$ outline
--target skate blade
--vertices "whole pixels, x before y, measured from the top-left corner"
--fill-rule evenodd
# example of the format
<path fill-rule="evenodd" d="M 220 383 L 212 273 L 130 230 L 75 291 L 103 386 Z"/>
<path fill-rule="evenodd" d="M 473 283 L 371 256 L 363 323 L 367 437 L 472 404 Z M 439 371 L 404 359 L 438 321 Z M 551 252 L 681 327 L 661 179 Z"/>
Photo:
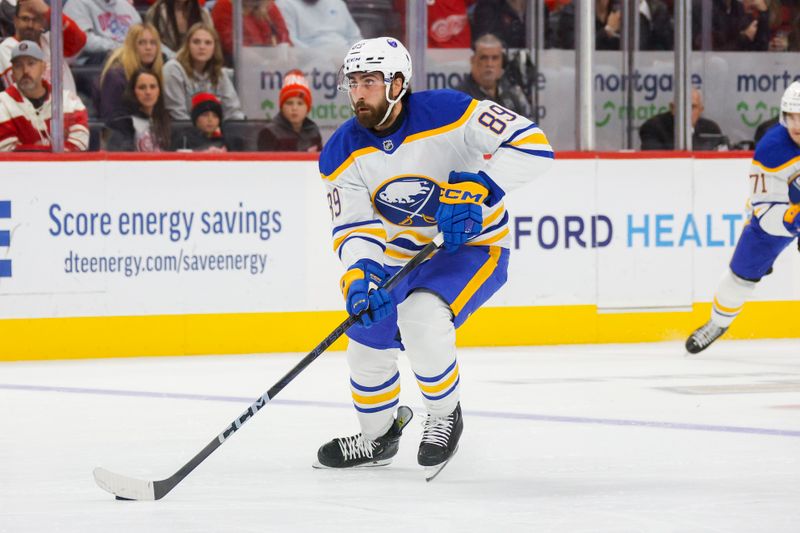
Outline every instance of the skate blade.
<path fill-rule="evenodd" d="M 447 460 L 437 465 L 432 466 L 424 467 L 425 473 L 425 478 L 426 482 L 429 482 L 436 478 L 439 474 L 449 463 L 453 458 L 458 450 L 458 446 L 456 448 Z"/>
<path fill-rule="evenodd" d="M 392 459 L 383 459 L 385 460 L 374 461 L 350 467 L 332 467 L 321 464 L 318 460 L 312 463 L 312 468 L 319 469 L 341 470 L 345 470 L 357 468 L 368 468 L 385 466 L 389 465 L 392 461 Z"/>

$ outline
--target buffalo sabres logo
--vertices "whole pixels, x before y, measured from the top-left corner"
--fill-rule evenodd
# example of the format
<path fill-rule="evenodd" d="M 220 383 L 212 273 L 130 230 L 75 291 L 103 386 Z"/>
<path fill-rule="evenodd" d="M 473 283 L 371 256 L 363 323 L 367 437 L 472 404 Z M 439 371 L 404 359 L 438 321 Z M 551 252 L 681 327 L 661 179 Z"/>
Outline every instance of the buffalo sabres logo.
<path fill-rule="evenodd" d="M 383 183 L 374 193 L 373 202 L 378 212 L 388 221 L 399 226 L 432 226 L 436 224 L 435 214 L 438 207 L 439 187 L 435 180 L 422 176 L 410 176 L 406 175 L 393 178 Z"/>
<path fill-rule="evenodd" d="M 383 141 L 383 149 L 388 152 L 392 150 L 394 146 L 392 141 L 390 140 L 387 140 Z"/>

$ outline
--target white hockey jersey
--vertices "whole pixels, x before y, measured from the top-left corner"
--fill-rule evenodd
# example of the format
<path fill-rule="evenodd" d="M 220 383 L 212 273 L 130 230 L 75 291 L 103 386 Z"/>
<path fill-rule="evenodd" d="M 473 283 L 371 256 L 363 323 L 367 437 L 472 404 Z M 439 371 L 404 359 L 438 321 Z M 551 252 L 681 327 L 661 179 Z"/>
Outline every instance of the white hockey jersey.
<path fill-rule="evenodd" d="M 752 215 L 764 231 L 773 235 L 787 237 L 793 236 L 786 229 L 783 223 L 783 216 L 789 206 L 788 187 L 789 183 L 800 175 L 800 148 L 791 138 L 786 127 L 779 124 L 770 129 L 758 143 L 752 160 L 749 177 L 751 190 L 749 204 Z"/>
<path fill-rule="evenodd" d="M 546 136 L 536 124 L 490 101 L 478 101 L 462 93 L 449 90 L 433 90 L 411 94 L 404 107 L 403 122 L 397 130 L 382 137 L 351 119 L 339 128 L 324 147 L 319 162 L 320 172 L 326 186 L 333 227 L 333 246 L 345 267 L 364 257 L 383 264 L 397 266 L 404 264 L 438 233 L 435 217 L 439 202 L 440 183 L 446 183 L 450 171 L 486 172 L 506 194 L 539 176 L 551 165 L 554 155 Z M 508 247 L 511 239 L 508 226 L 509 216 L 502 201 L 490 207 L 483 205 L 483 231 L 467 244 L 475 246 L 490 245 Z"/>

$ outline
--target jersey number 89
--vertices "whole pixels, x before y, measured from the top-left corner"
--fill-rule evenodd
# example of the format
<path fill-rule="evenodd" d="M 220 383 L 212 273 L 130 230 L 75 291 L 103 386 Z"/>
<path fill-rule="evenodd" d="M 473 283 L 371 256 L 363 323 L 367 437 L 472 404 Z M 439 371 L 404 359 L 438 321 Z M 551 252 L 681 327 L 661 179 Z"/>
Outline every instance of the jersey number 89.
<path fill-rule="evenodd" d="M 340 197 L 338 189 L 334 188 L 332 191 L 327 194 L 327 198 L 332 219 L 338 217 L 341 213 L 342 208 L 341 203 Z"/>
<path fill-rule="evenodd" d="M 493 113 L 486 111 L 481 114 L 478 118 L 478 122 L 489 129 L 494 133 L 499 135 L 506 129 L 507 123 L 516 119 L 517 115 L 498 105 L 493 104 L 488 107 Z"/>

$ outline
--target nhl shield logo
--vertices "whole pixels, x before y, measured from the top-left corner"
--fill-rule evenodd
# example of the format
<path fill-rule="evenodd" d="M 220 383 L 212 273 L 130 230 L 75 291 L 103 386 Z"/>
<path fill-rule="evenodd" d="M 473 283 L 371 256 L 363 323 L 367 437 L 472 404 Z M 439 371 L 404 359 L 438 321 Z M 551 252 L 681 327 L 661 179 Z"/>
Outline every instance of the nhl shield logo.
<path fill-rule="evenodd" d="M 412 176 L 406 175 L 392 178 L 383 183 L 375 192 L 373 198 L 373 204 L 382 217 L 395 225 L 404 226 L 429 227 L 436 224 L 435 214 L 439 203 L 440 186 L 433 180 L 424 176 Z"/>
<path fill-rule="evenodd" d="M 392 141 L 390 140 L 387 140 L 383 141 L 383 149 L 388 152 L 392 150 L 394 146 Z"/>

